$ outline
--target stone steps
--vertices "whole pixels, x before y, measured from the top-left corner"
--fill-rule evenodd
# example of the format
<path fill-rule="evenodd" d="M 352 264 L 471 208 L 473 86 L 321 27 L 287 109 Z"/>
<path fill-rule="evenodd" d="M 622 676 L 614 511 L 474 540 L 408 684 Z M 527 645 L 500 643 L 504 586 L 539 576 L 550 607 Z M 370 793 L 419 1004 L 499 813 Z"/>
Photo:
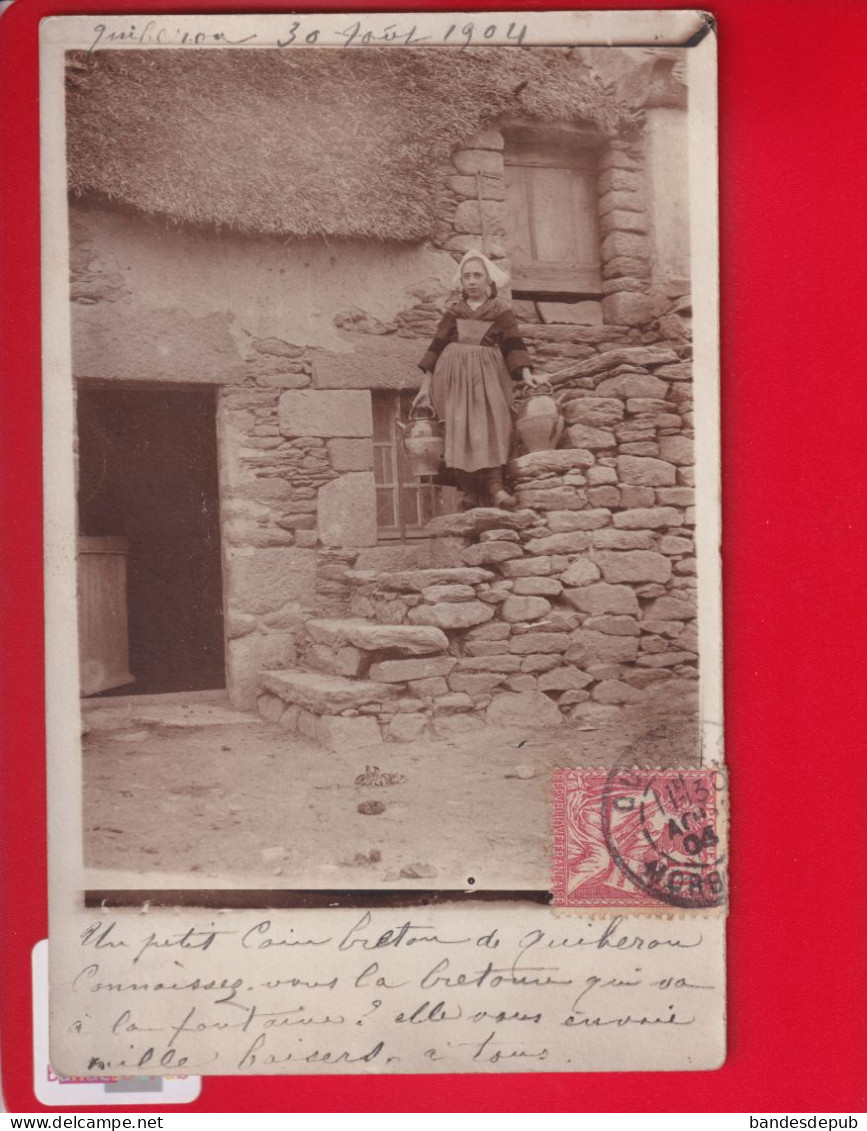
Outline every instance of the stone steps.
<path fill-rule="evenodd" d="M 490 571 L 482 568 L 466 567 L 444 567 L 426 569 L 389 571 L 359 570 L 346 570 L 345 577 L 350 584 L 362 587 L 368 587 L 399 592 L 420 592 L 432 586 L 450 584 L 471 586 L 495 579 L 496 575 Z"/>
<path fill-rule="evenodd" d="M 272 695 L 280 699 L 288 706 L 297 706 L 318 715 L 338 714 L 342 711 L 382 703 L 399 695 L 401 690 L 399 685 L 298 670 L 283 670 L 262 673 L 262 687 Z"/>
<path fill-rule="evenodd" d="M 332 647 L 346 645 L 368 652 L 395 652 L 402 655 L 421 656 L 441 653 L 448 648 L 448 639 L 444 632 L 434 626 L 392 625 L 376 623 L 356 618 L 352 619 L 315 619 L 308 622 L 305 627 L 308 636 L 314 643 Z"/>

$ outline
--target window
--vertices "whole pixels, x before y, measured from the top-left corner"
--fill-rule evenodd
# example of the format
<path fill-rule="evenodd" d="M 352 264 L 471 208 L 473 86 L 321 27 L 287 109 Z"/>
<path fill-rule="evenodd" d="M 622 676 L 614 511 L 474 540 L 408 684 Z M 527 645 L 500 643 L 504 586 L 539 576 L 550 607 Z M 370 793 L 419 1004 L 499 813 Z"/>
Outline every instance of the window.
<path fill-rule="evenodd" d="M 534 136 L 527 130 L 507 138 L 505 156 L 506 204 L 512 266 L 512 290 L 516 297 L 595 297 L 602 293 L 598 230 L 595 150 L 570 135 L 540 132 Z"/>
<path fill-rule="evenodd" d="M 378 533 L 381 540 L 401 540 L 424 537 L 424 525 L 438 515 L 458 510 L 458 492 L 453 488 L 436 486 L 430 477 L 418 478 L 412 475 L 404 452 L 402 440 L 403 433 L 397 422 L 407 423 L 415 391 L 397 392 L 372 392 L 374 431 L 373 441 Z"/>

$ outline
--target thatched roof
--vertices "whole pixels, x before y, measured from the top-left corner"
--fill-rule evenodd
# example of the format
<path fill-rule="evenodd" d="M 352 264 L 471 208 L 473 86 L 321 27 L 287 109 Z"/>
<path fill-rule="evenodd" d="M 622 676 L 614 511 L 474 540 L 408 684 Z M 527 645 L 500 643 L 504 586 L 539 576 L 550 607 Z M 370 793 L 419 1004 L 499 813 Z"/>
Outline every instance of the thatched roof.
<path fill-rule="evenodd" d="M 420 240 L 432 234 L 442 165 L 456 143 L 496 120 L 511 116 L 591 125 L 606 134 L 616 130 L 626 118 L 608 89 L 579 63 L 569 48 L 479 48 L 460 50 L 423 48 L 250 50 L 124 50 L 69 54 L 67 104 L 69 187 L 74 194 L 96 196 L 177 222 L 259 233 Z"/>

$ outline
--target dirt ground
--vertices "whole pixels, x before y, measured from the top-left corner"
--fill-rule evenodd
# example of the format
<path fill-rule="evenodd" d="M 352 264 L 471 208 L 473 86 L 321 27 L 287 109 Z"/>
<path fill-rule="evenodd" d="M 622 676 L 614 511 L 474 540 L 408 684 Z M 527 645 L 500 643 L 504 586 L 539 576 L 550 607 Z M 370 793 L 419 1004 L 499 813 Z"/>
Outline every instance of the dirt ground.
<path fill-rule="evenodd" d="M 146 886 L 178 886 L 178 877 L 187 876 L 187 886 L 229 886 L 289 888 L 453 888 L 545 890 L 549 889 L 549 772 L 556 766 L 609 766 L 621 762 L 658 766 L 698 764 L 696 704 L 693 687 L 658 692 L 648 702 L 621 709 L 616 720 L 595 719 L 590 730 L 568 724 L 543 730 L 463 727 L 452 737 L 330 753 L 255 716 L 238 713 L 219 703 L 143 701 L 141 706 L 102 701 L 86 709 L 83 764 L 85 859 L 90 887 Z M 364 802 L 379 802 L 369 815 L 358 810 Z"/>

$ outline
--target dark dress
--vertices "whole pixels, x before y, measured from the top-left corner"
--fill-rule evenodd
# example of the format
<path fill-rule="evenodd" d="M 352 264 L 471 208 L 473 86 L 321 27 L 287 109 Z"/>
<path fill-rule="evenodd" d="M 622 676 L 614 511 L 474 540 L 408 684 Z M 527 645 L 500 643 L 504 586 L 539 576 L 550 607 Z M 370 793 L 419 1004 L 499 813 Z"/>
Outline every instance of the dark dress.
<path fill-rule="evenodd" d="M 447 467 L 470 472 L 502 466 L 509 460 L 513 426 L 511 411 L 512 384 L 532 362 L 518 331 L 517 321 L 509 303 L 491 297 L 475 311 L 462 300 L 452 306 L 443 317 L 429 348 L 419 364 L 424 371 L 431 373 L 430 396 L 436 414 L 445 424 L 445 463 Z"/>

